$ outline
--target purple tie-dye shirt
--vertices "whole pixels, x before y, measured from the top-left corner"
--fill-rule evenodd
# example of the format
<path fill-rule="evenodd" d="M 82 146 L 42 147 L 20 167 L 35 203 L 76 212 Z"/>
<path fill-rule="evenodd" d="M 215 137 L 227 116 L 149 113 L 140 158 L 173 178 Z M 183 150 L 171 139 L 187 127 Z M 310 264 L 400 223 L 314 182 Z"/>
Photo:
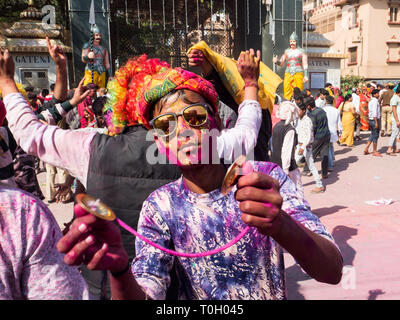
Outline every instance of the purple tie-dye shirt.
<path fill-rule="evenodd" d="M 260 234 L 254 227 L 235 245 L 220 253 L 202 258 L 175 258 L 137 239 L 136 246 L 137 255 L 132 264 L 132 271 L 137 281 L 152 299 L 165 299 L 167 289 L 170 283 L 169 271 L 173 265 L 174 259 L 178 259 L 179 299 L 215 299 L 220 300 L 231 299 L 286 299 L 282 248 L 270 237 Z M 237 236 L 246 226 L 242 221 L 238 202 L 234 198 L 236 187 L 225 197 L 218 189 L 207 194 L 196 194 L 187 189 L 181 179 L 166 185 L 153 192 L 144 203 L 140 217 L 138 231 L 142 234 L 160 245 L 177 251 L 191 253 L 208 251 L 224 245 Z M 282 209 L 307 228 L 334 242 L 332 237 L 317 217 L 311 212 L 308 204 L 295 190 L 295 186 L 281 168 L 271 163 L 263 162 L 252 162 L 254 170 L 268 174 L 280 183 L 280 192 L 283 198 Z"/>
<path fill-rule="evenodd" d="M 56 244 L 63 235 L 55 219 L 44 203 L 27 192 L 0 183 L 0 300 L 20 300 L 24 299 L 41 300 L 74 300 L 89 299 L 89 292 L 86 283 L 76 267 L 67 266 L 63 260 L 64 255 L 57 251 Z"/>

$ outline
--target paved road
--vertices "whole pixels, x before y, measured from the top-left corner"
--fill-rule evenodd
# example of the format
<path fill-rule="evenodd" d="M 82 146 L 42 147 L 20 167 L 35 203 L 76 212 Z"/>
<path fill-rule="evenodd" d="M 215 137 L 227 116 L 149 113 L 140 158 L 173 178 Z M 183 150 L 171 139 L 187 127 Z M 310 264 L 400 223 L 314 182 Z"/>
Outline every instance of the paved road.
<path fill-rule="evenodd" d="M 314 195 L 310 191 L 314 186 L 313 177 L 304 177 L 305 195 L 311 206 L 312 210 L 321 220 L 332 234 L 343 255 L 345 267 L 341 283 L 335 286 L 318 283 L 304 274 L 289 254 L 285 254 L 285 261 L 287 277 L 287 291 L 289 299 L 359 299 L 363 300 L 388 299 L 400 299 L 400 251 L 396 248 L 400 242 L 400 153 L 397 157 L 385 156 L 381 158 L 363 155 L 363 150 L 369 135 L 363 132 L 362 141 L 356 143 L 354 148 L 335 146 L 336 161 L 334 170 L 325 181 L 328 190 L 323 194 Z M 377 206 L 365 204 L 367 200 L 392 199 L 392 204 Z M 384 154 L 389 138 L 385 137 L 378 140 L 378 149 Z M 321 168 L 319 162 L 316 168 Z"/>
<path fill-rule="evenodd" d="M 310 190 L 315 186 L 312 177 L 303 177 L 305 196 L 309 202 L 313 212 L 319 217 L 333 235 L 342 253 L 345 265 L 342 282 L 335 286 L 322 284 L 308 277 L 294 261 L 289 254 L 285 253 L 288 299 L 327 299 L 362 299 L 400 299 L 400 252 L 397 248 L 400 242 L 400 156 L 392 157 L 386 155 L 382 158 L 376 158 L 371 155 L 363 156 L 363 149 L 368 137 L 368 133 L 362 133 L 363 139 L 352 148 L 335 146 L 336 161 L 334 170 L 325 181 L 327 190 L 324 194 L 311 195 Z M 73 204 L 50 204 L 49 206 L 60 225 L 71 219 Z M 366 204 L 366 201 L 383 199 L 392 199 L 392 204 L 377 206 Z M 385 152 L 389 138 L 380 138 L 378 145 L 381 152 Z M 39 182 L 44 186 L 45 182 L 45 173 L 39 175 Z M 320 162 L 317 162 L 317 168 L 320 168 Z"/>

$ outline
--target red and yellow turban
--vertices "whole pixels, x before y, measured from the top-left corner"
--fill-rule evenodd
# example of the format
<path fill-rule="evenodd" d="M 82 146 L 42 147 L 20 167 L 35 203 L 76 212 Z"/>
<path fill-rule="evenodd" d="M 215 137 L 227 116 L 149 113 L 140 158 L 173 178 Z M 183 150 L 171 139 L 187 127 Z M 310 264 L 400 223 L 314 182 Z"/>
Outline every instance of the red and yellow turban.
<path fill-rule="evenodd" d="M 116 74 L 114 78 L 107 87 L 111 96 L 108 100 L 104 110 L 106 116 L 109 132 L 111 135 L 120 133 L 125 126 L 129 126 L 140 124 L 149 129 L 149 113 L 150 107 L 163 97 L 174 90 L 187 89 L 198 93 L 204 97 L 217 113 L 219 103 L 218 96 L 214 88 L 210 82 L 191 72 L 178 68 L 171 69 L 167 63 L 156 59 L 147 59 L 146 55 L 141 56 L 130 60 Z"/>

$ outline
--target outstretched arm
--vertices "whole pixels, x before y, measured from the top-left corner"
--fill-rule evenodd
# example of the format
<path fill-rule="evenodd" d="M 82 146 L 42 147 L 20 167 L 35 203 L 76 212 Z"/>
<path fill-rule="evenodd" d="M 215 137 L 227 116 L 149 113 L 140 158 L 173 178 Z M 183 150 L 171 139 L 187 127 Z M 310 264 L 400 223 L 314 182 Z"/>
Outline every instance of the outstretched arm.
<path fill-rule="evenodd" d="M 81 132 L 61 129 L 56 126 L 46 125 L 40 122 L 27 103 L 25 98 L 19 92 L 13 79 L 15 68 L 13 60 L 8 51 L 0 50 L 0 88 L 3 94 L 9 127 L 17 143 L 27 153 L 38 157 L 43 161 L 58 167 L 67 169 L 72 175 L 76 177 L 84 184 L 86 184 L 90 155 L 90 148 L 91 142 L 96 134 L 95 132 Z"/>
<path fill-rule="evenodd" d="M 52 46 L 48 37 L 46 37 L 47 44 L 50 55 L 56 65 L 56 81 L 54 91 L 54 98 L 61 101 L 65 101 L 67 97 L 67 68 L 66 63 L 67 65 L 67 60 L 62 48 L 57 45 Z"/>
<path fill-rule="evenodd" d="M 317 281 L 335 284 L 340 283 L 343 264 L 343 260 L 340 252 L 333 242 L 332 238 L 327 232 L 317 217 L 310 212 L 309 208 L 297 194 L 293 183 L 278 166 L 270 175 L 255 172 L 241 177 L 238 182 L 235 197 L 239 203 L 239 207 L 242 212 L 242 220 L 250 226 L 257 228 L 260 233 L 271 237 L 290 253 L 306 272 Z M 281 181 L 275 180 L 273 176 L 277 177 Z"/>

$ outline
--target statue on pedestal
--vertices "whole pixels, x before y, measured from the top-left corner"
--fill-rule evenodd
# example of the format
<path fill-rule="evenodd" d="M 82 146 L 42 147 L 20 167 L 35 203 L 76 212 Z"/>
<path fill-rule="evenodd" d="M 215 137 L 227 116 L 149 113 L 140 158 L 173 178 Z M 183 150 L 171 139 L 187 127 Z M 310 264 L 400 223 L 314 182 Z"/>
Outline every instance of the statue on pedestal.
<path fill-rule="evenodd" d="M 293 90 L 296 86 L 302 91 L 304 88 L 304 83 L 308 82 L 308 58 L 303 49 L 297 46 L 298 40 L 297 34 L 294 31 L 290 37 L 290 48 L 286 49 L 280 60 L 279 61 L 277 56 L 274 56 L 273 61 L 276 64 L 281 67 L 286 66 L 284 81 L 284 98 L 291 101 L 293 94 Z"/>
<path fill-rule="evenodd" d="M 96 25 L 94 25 L 91 30 L 92 34 L 92 39 L 88 42 L 84 44 L 82 51 L 82 61 L 86 63 L 85 72 L 85 78 L 84 85 L 91 83 L 96 84 L 100 88 L 105 88 L 107 84 L 108 79 L 110 76 L 110 68 L 109 55 L 107 49 L 101 46 L 101 35 L 100 31 Z"/>

